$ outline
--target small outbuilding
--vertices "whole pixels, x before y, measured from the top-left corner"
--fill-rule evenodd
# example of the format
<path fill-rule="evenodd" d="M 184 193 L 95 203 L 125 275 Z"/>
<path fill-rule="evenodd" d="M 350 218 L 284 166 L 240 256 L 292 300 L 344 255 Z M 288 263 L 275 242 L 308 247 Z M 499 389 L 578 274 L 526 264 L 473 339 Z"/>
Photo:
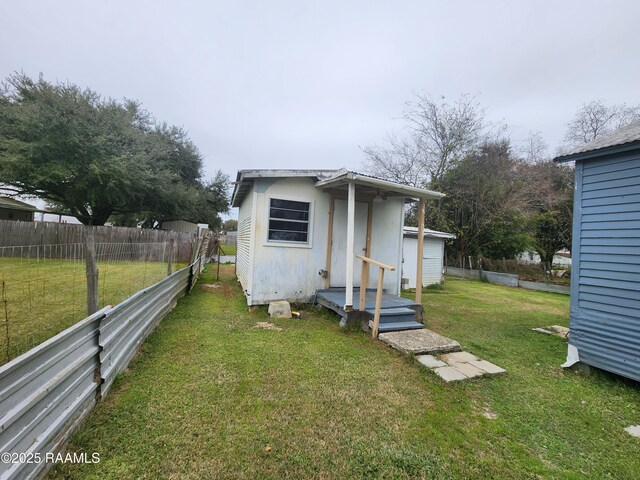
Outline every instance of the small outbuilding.
<path fill-rule="evenodd" d="M 564 366 L 570 366 L 579 361 L 635 380 L 640 382 L 640 123 L 602 136 L 567 154 L 556 158 L 556 162 L 575 162 L 575 192 L 572 249 L 572 268 L 569 347 L 567 362 Z"/>
<path fill-rule="evenodd" d="M 457 238 L 454 234 L 424 228 L 422 285 L 425 286 L 443 283 L 444 277 L 444 254 L 445 240 Z M 418 231 L 417 227 L 404 226 L 402 280 L 403 288 L 412 288 L 416 283 L 418 238 Z"/>
<path fill-rule="evenodd" d="M 260 305 L 279 300 L 299 302 L 317 302 L 334 310 L 346 320 L 366 318 L 381 301 L 388 322 L 381 319 L 380 331 L 393 329 L 382 324 L 396 322 L 394 329 L 421 328 L 421 283 L 417 284 L 415 302 L 400 297 L 403 250 L 403 235 L 405 204 L 416 201 L 424 215 L 424 200 L 441 198 L 444 194 L 388 181 L 344 169 L 336 170 L 242 170 L 238 172 L 231 205 L 239 208 L 236 271 L 249 305 Z M 420 254 L 417 264 L 423 262 Z"/>
<path fill-rule="evenodd" d="M 194 235 L 198 233 L 199 229 L 199 225 L 195 223 L 189 221 L 181 220 L 166 220 L 161 222 L 161 229 L 164 230 L 190 234 Z"/>
<path fill-rule="evenodd" d="M 24 221 L 29 222 L 33 222 L 35 213 L 38 209 L 34 206 L 24 202 L 8 197 L 0 197 L 0 220 Z"/>

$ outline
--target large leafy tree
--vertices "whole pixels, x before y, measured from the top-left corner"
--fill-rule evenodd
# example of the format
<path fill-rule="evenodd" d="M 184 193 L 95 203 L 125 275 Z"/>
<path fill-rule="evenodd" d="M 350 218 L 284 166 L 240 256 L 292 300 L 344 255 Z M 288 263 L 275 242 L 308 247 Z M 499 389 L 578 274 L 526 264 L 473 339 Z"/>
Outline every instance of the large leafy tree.
<path fill-rule="evenodd" d="M 119 223 L 144 222 L 151 225 L 164 218 L 178 218 L 215 224 L 220 222 L 217 214 L 228 209 L 225 177 L 219 173 L 212 183 L 202 181 L 202 159 L 197 149 L 182 129 L 155 123 L 149 114 L 135 101 L 127 100 L 120 102 L 103 98 L 95 92 L 67 83 L 50 83 L 41 78 L 35 81 L 22 74 L 14 74 L 7 79 L 0 94 L 0 181 L 5 192 L 42 198 L 59 210 L 75 216 L 86 225 L 101 225 L 114 216 Z"/>
<path fill-rule="evenodd" d="M 451 168 L 434 187 L 448 195 L 438 203 L 431 204 L 426 216 L 434 227 L 455 233 L 458 238 L 449 245 L 449 253 L 455 256 L 465 257 L 469 255 L 496 258 L 511 257 L 523 251 L 531 244 L 532 240 L 528 227 L 528 220 L 531 214 L 531 187 L 521 161 L 513 155 L 508 140 L 492 140 L 484 143 L 476 152 L 472 152 Z"/>
<path fill-rule="evenodd" d="M 532 218 L 534 239 L 533 248 L 540 256 L 542 265 L 545 270 L 550 270 L 556 253 L 563 248 L 571 249 L 573 212 L 574 170 L 571 166 L 561 165 L 549 160 L 544 160 L 528 167 L 528 176 L 530 180 L 537 188 L 532 194 L 532 200 L 535 208 L 535 212 Z"/>

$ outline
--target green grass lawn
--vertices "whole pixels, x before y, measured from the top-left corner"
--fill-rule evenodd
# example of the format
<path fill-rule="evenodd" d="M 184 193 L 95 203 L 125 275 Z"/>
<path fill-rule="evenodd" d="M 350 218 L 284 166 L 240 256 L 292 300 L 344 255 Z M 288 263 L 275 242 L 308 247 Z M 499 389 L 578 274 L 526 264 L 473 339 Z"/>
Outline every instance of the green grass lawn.
<path fill-rule="evenodd" d="M 231 256 L 235 256 L 237 253 L 237 245 L 233 244 L 222 244 L 220 245 L 221 249 L 221 255 Z"/>
<path fill-rule="evenodd" d="M 8 358 L 14 358 L 81 320 L 87 315 L 85 260 L 43 260 L 12 258 L 0 258 L 0 365 L 7 362 Z M 98 298 L 100 307 L 117 304 L 140 290 L 161 280 L 167 273 L 167 264 L 160 262 L 98 262 L 99 288 Z M 186 264 L 177 264 L 175 268 L 182 268 Z"/>
<path fill-rule="evenodd" d="M 412 358 L 401 355 L 356 330 L 341 331 L 335 316 L 305 305 L 301 319 L 273 320 L 279 331 L 254 328 L 257 322 L 269 321 L 264 307 L 248 312 L 240 289 L 232 278 L 233 266 L 223 266 L 220 283 L 207 271 L 190 296 L 185 297 L 144 344 L 141 353 L 71 439 L 69 451 L 101 454 L 100 464 L 56 466 L 51 478 L 486 478 L 640 478 L 640 441 L 624 432 L 623 428 L 640 422 L 640 386 L 600 371 L 590 374 L 561 370 L 567 348 L 562 339 L 531 332 L 531 327 L 568 323 L 568 297 L 503 287 L 471 281 L 449 279 L 444 290 L 428 290 L 424 296 L 427 326 L 462 343 L 464 348 L 509 370 L 506 375 L 446 384 Z"/>

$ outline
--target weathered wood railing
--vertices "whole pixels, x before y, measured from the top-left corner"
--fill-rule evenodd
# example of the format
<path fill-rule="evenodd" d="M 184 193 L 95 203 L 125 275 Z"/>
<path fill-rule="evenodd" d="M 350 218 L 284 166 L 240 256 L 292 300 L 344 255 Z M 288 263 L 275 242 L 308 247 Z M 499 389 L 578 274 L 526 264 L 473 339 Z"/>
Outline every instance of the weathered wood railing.
<path fill-rule="evenodd" d="M 385 270 L 394 271 L 395 267 L 391 266 L 361 255 L 357 255 L 356 257 L 363 261 L 361 276 L 360 287 L 359 310 L 363 312 L 366 308 L 366 292 L 368 285 L 369 269 L 369 265 L 374 265 L 379 267 L 378 281 L 377 286 L 374 319 L 372 331 L 372 337 L 377 339 L 378 335 L 382 299 L 384 276 Z"/>

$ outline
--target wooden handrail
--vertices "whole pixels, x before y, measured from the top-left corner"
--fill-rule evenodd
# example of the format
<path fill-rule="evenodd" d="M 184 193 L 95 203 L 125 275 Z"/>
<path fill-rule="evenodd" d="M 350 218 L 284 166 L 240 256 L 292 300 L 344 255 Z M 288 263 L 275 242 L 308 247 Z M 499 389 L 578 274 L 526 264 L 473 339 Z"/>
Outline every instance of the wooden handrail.
<path fill-rule="evenodd" d="M 356 255 L 356 257 L 366 262 L 377 266 L 386 270 L 393 271 L 395 271 L 396 268 L 392 266 L 383 263 L 361 255 Z"/>
<path fill-rule="evenodd" d="M 364 268 L 368 263 L 379 267 L 378 281 L 376 293 L 376 299 L 374 317 L 374 321 L 372 331 L 372 337 L 377 339 L 378 335 L 383 288 L 385 270 L 395 271 L 395 267 L 383 263 L 361 255 L 357 255 L 355 256 L 363 261 L 362 276 L 366 276 L 367 278 L 361 278 L 361 289 L 359 309 L 362 311 L 365 310 L 366 291 L 368 280 L 368 268 Z"/>

